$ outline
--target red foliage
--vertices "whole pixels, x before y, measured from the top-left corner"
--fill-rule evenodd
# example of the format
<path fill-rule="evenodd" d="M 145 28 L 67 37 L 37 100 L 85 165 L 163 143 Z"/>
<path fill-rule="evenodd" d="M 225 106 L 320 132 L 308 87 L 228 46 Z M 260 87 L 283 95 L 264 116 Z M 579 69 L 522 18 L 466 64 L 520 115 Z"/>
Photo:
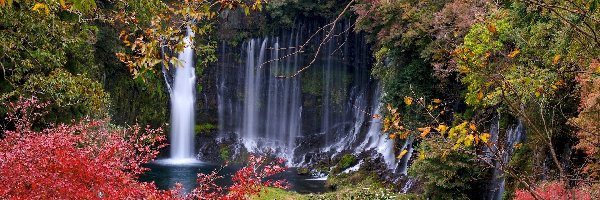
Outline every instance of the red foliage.
<path fill-rule="evenodd" d="M 595 59 L 591 62 L 590 66 L 577 76 L 576 79 L 580 87 L 579 95 L 581 99 L 579 107 L 579 115 L 568 122 L 573 125 L 579 128 L 577 135 L 579 142 L 576 146 L 579 149 L 583 150 L 587 155 L 588 162 L 583 171 L 588 174 L 591 178 L 600 179 L 600 98 L 600 75 L 600 60 Z"/>
<path fill-rule="evenodd" d="M 47 105 L 39 102 L 35 97 L 28 99 L 21 98 L 17 103 L 9 104 L 6 120 L 14 126 L 13 130 L 3 130 L 3 138 L 0 142 L 0 182 L 4 185 L 0 189 L 0 199 L 94 199 L 101 198 L 120 199 L 133 198 L 138 199 L 146 197 L 163 198 L 171 196 L 170 192 L 159 191 L 153 184 L 141 183 L 136 180 L 136 176 L 146 170 L 139 165 L 153 159 L 157 154 L 159 148 L 163 147 L 165 138 L 158 134 L 163 130 L 146 128 L 143 132 L 139 126 L 125 129 L 111 128 L 106 121 L 86 119 L 72 125 L 52 125 L 39 131 L 32 129 L 33 120 L 43 114 L 34 111 Z"/>
<path fill-rule="evenodd" d="M 43 114 L 34 111 L 47 106 L 33 97 L 29 99 L 21 99 L 16 103 L 9 103 L 6 120 L 10 125 L 3 128 L 0 143 L 0 199 L 96 199 L 101 198 L 116 199 L 245 199 L 252 195 L 259 194 L 265 186 L 284 188 L 288 185 L 281 181 L 263 180 L 270 176 L 285 171 L 282 159 L 267 163 L 266 158 L 251 156 L 249 165 L 236 172 L 233 178 L 234 183 L 226 194 L 214 181 L 218 176 L 216 172 L 198 175 L 200 186 L 187 196 L 182 198 L 179 194 L 181 186 L 169 191 L 158 190 L 153 183 L 144 183 L 137 181 L 137 176 L 147 170 L 140 165 L 154 159 L 162 147 L 167 146 L 161 129 L 142 128 L 137 125 L 126 129 L 113 127 L 105 120 L 94 120 L 86 119 L 70 125 L 51 125 L 38 131 L 33 128 L 33 122 Z"/>
<path fill-rule="evenodd" d="M 535 190 L 541 199 L 564 200 L 591 200 L 592 196 L 591 191 L 587 190 L 588 189 L 582 187 L 578 188 L 573 188 L 571 189 L 565 188 L 565 184 L 561 182 L 550 182 L 539 185 Z M 533 196 L 530 191 L 524 190 L 517 190 L 515 194 L 515 200 L 536 200 Z"/>
<path fill-rule="evenodd" d="M 270 161 L 264 157 L 251 155 L 247 165 L 235 173 L 232 178 L 233 185 L 227 188 L 228 193 L 224 193 L 224 188 L 223 188 L 215 183 L 216 180 L 223 177 L 218 175 L 216 170 L 209 174 L 198 174 L 198 180 L 199 187 L 193 190 L 191 194 L 188 195 L 189 198 L 206 199 L 218 199 L 229 200 L 246 199 L 250 196 L 255 195 L 259 195 L 264 191 L 264 187 L 273 187 L 286 189 L 290 185 L 284 180 L 280 180 L 274 181 L 266 178 L 281 173 L 287 170 L 283 165 L 284 160 L 278 158 Z"/>

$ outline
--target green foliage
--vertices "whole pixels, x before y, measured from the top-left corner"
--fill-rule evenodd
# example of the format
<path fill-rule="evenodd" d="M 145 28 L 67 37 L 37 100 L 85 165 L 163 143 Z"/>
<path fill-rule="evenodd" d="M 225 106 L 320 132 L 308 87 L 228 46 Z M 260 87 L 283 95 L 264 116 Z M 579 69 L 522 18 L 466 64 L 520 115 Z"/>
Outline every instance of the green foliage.
<path fill-rule="evenodd" d="M 196 134 L 209 134 L 213 131 L 217 130 L 217 125 L 210 123 L 204 123 L 202 124 L 196 124 L 194 128 Z"/>
<path fill-rule="evenodd" d="M 296 169 L 297 173 L 297 174 L 302 175 L 308 175 L 310 173 L 310 169 L 307 167 L 301 167 Z"/>
<path fill-rule="evenodd" d="M 103 91 L 102 85 L 95 81 L 82 75 L 74 75 L 62 69 L 57 69 L 47 76 L 39 75 L 34 75 L 29 78 L 18 92 L 22 96 L 26 96 L 33 95 L 45 101 L 49 101 L 53 103 L 52 111 L 49 116 L 54 121 L 69 122 L 74 119 L 79 119 L 85 116 L 89 116 L 93 118 L 104 118 L 108 116 L 109 95 Z"/>
<path fill-rule="evenodd" d="M 231 157 L 231 151 L 230 147 L 226 146 L 227 145 L 222 145 L 221 147 L 220 145 L 219 152 L 219 157 L 223 160 L 229 160 Z"/>
<path fill-rule="evenodd" d="M 438 136 L 436 141 L 430 140 L 425 140 L 420 143 L 419 151 L 422 156 L 412 164 L 409 170 L 409 175 L 417 178 L 423 182 L 424 192 L 425 197 L 433 199 L 481 199 L 487 179 L 486 174 L 486 169 L 478 165 L 470 155 L 454 151 L 449 151 L 450 144 L 442 142 Z"/>
<path fill-rule="evenodd" d="M 346 154 L 342 156 L 340 160 L 336 166 L 338 168 L 341 170 L 347 169 L 347 168 L 352 166 L 352 165 L 356 164 L 356 156 L 355 156 L 352 154 Z"/>
<path fill-rule="evenodd" d="M 272 33 L 281 29 L 282 28 L 291 28 L 296 20 L 301 19 L 308 19 L 317 20 L 332 19 L 338 15 L 349 1 L 350 0 L 332 0 L 322 1 L 300 0 L 275 0 L 269 2 L 266 7 L 267 20 L 271 23 L 267 24 L 266 31 L 268 33 Z"/>
<path fill-rule="evenodd" d="M 2 100 L 13 100 L 19 96 L 35 95 L 43 101 L 51 101 L 53 106 L 48 108 L 51 113 L 44 119 L 50 122 L 69 122 L 85 116 L 96 118 L 103 118 L 108 117 L 109 101 L 109 95 L 104 91 L 103 86 L 96 81 L 100 74 L 98 67 L 93 56 L 94 50 L 93 45 L 98 30 L 95 26 L 79 22 L 76 16 L 70 13 L 64 13 L 57 15 L 46 13 L 45 9 L 54 10 L 60 9 L 54 4 L 50 7 L 29 1 L 15 1 L 7 7 L 0 8 L 0 51 L 4 55 L 0 55 L 0 62 L 2 69 L 2 78 L 0 92 Z M 78 1 L 69 3 L 79 3 L 73 9 L 85 9 L 84 4 L 93 7 L 93 2 Z M 35 8 L 43 11 L 36 12 Z"/>

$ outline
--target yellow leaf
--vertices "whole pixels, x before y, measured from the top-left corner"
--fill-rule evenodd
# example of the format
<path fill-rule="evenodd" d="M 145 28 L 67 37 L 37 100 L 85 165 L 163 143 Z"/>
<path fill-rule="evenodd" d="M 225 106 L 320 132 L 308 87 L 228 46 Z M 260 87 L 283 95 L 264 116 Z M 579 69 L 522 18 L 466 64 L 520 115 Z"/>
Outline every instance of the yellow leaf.
<path fill-rule="evenodd" d="M 514 148 L 517 150 L 521 148 L 522 147 L 522 143 L 518 143 L 514 145 Z"/>
<path fill-rule="evenodd" d="M 472 134 L 470 134 L 466 136 L 464 142 L 465 146 L 469 147 L 473 145 L 472 144 L 475 138 Z"/>
<path fill-rule="evenodd" d="M 442 102 L 440 99 L 433 99 L 434 104 L 435 103 L 439 103 L 438 104 Z"/>
<path fill-rule="evenodd" d="M 389 134 L 389 138 L 392 139 L 394 139 L 396 136 L 396 134 Z"/>
<path fill-rule="evenodd" d="M 413 100 L 413 98 L 411 97 L 405 96 L 404 99 L 404 103 L 407 105 L 411 105 Z"/>
<path fill-rule="evenodd" d="M 419 159 L 422 160 L 424 160 L 426 157 L 423 151 L 421 151 L 419 155 Z"/>
<path fill-rule="evenodd" d="M 488 133 L 483 133 L 479 136 L 480 138 L 484 143 L 488 143 L 488 142 L 490 138 L 490 134 Z"/>
<path fill-rule="evenodd" d="M 398 157 L 396 158 L 400 159 L 406 154 L 407 154 L 408 151 L 405 149 L 398 155 Z"/>
<path fill-rule="evenodd" d="M 442 133 L 442 134 L 446 132 L 448 128 L 446 125 L 442 124 L 440 124 L 436 130 L 441 133 Z"/>
<path fill-rule="evenodd" d="M 417 130 L 421 132 L 421 136 L 420 134 L 421 137 L 426 137 L 431 130 L 431 127 L 427 127 L 423 128 L 418 128 Z"/>
<path fill-rule="evenodd" d="M 38 10 L 43 9 L 45 14 L 48 15 L 50 11 L 48 6 L 46 4 L 42 3 L 37 3 L 33 6 L 32 10 L 35 11 L 40 11 Z"/>
<path fill-rule="evenodd" d="M 558 54 L 556 55 L 555 55 L 552 61 L 552 64 L 557 64 L 559 61 L 561 57 L 561 56 L 562 55 Z"/>
<path fill-rule="evenodd" d="M 508 56 L 509 58 L 513 58 L 517 56 L 520 52 L 520 50 L 518 49 L 516 49 L 512 51 Z"/>

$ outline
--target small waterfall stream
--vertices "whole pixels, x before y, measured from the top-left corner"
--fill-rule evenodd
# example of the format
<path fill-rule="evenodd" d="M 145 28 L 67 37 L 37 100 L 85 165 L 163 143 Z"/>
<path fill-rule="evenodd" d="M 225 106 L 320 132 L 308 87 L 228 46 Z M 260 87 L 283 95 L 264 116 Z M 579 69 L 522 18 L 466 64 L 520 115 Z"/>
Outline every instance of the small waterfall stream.
<path fill-rule="evenodd" d="M 493 119 L 490 130 L 492 142 L 498 144 L 491 149 L 487 149 L 486 152 L 490 157 L 495 157 L 492 154 L 493 151 L 500 151 L 501 160 L 494 160 L 495 167 L 493 170 L 492 177 L 490 181 L 490 192 L 489 190 L 486 200 L 501 200 L 503 196 L 505 189 L 505 178 L 503 173 L 500 167 L 501 162 L 507 165 L 515 150 L 515 145 L 523 140 L 525 136 L 524 126 L 522 121 L 518 119 L 518 123 L 512 127 L 509 127 L 506 131 L 504 143 L 501 149 L 498 149 L 500 135 L 499 122 L 499 115 Z"/>

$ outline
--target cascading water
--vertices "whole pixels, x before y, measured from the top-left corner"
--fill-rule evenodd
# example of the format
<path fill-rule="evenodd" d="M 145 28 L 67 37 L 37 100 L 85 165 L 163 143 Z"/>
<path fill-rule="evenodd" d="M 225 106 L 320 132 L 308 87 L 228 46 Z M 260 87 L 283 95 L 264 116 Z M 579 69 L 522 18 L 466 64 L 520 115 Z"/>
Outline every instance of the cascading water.
<path fill-rule="evenodd" d="M 371 58 L 364 37 L 345 30 L 352 25 L 344 22 L 335 29 L 339 36 L 324 44 L 320 53 L 310 68 L 297 76 L 288 78 L 280 78 L 276 76 L 290 76 L 313 59 L 314 54 L 297 52 L 298 49 L 318 27 L 310 24 L 298 25 L 289 32 L 285 32 L 278 37 L 256 38 L 244 41 L 239 57 L 225 45 L 221 47 L 219 68 L 217 72 L 217 92 L 220 138 L 237 137 L 248 151 L 255 152 L 269 150 L 276 155 L 285 158 L 291 166 L 306 165 L 324 157 L 333 157 L 343 152 L 357 153 L 371 149 L 383 155 L 389 169 L 395 169 L 394 142 L 381 133 L 381 122 L 377 120 L 367 120 L 379 112 L 379 92 L 376 85 L 370 74 Z M 315 50 L 321 36 L 305 47 L 305 51 Z M 362 143 L 366 143 L 361 148 L 357 147 Z"/>
<path fill-rule="evenodd" d="M 357 147 L 355 151 L 359 152 L 365 150 L 374 149 L 383 156 L 385 162 L 389 169 L 395 170 L 396 166 L 396 160 L 394 154 L 394 141 L 390 139 L 383 135 L 381 131 L 382 125 L 382 120 L 376 117 L 372 117 L 368 131 L 364 141 Z M 380 116 L 380 102 L 379 104 L 380 93 L 378 88 L 374 97 L 371 116 Z"/>
<path fill-rule="evenodd" d="M 175 77 L 174 77 L 172 90 L 170 95 L 171 99 L 171 131 L 170 158 L 166 162 L 173 164 L 180 164 L 197 162 L 194 151 L 194 117 L 195 89 L 196 79 L 193 60 L 194 54 L 192 46 L 192 41 L 194 34 L 192 30 L 188 27 L 187 34 L 183 41 L 185 45 L 184 51 L 178 56 L 178 60 L 182 63 L 182 66 L 177 66 L 175 70 Z"/>
<path fill-rule="evenodd" d="M 495 166 L 490 183 L 490 190 L 486 199 L 491 200 L 501 200 L 505 189 L 505 178 L 501 169 L 500 162 L 507 164 L 515 150 L 515 145 L 523 140 L 524 136 L 524 126 L 521 120 L 519 120 L 516 126 L 510 128 L 506 131 L 505 140 L 503 151 L 500 151 L 497 155 L 501 155 L 500 160 L 494 160 Z M 499 117 L 495 117 L 493 121 L 490 129 L 491 139 L 492 143 L 498 143 L 499 135 Z M 486 152 L 490 157 L 496 157 L 493 155 L 493 151 L 498 151 L 497 146 L 493 146 L 494 149 L 487 149 Z"/>

